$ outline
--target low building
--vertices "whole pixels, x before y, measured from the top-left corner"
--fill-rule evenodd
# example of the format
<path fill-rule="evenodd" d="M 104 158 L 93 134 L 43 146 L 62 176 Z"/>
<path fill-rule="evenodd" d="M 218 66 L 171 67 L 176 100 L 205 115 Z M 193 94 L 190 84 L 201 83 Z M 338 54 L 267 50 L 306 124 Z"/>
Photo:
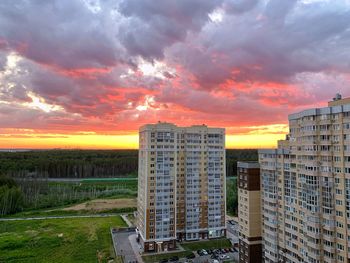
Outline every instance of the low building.
<path fill-rule="evenodd" d="M 237 162 L 238 176 L 238 196 L 239 204 L 238 208 L 239 224 L 239 263 L 257 263 L 262 262 L 261 221 L 261 205 L 260 182 L 260 171 L 258 162 Z"/>

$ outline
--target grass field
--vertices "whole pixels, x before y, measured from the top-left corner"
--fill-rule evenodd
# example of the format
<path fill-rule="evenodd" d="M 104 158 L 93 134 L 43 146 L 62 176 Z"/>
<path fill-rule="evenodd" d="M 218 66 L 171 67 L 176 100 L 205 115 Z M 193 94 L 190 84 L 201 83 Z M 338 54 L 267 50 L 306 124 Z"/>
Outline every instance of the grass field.
<path fill-rule="evenodd" d="M 38 182 L 39 187 L 31 194 L 30 197 L 24 196 L 24 200 L 28 200 L 21 210 L 16 214 L 10 215 L 13 217 L 22 216 L 24 213 L 29 215 L 39 213 L 46 210 L 60 210 L 64 209 L 73 210 L 78 210 L 83 213 L 85 212 L 98 213 L 108 213 L 129 212 L 133 209 L 127 211 L 119 210 L 126 208 L 132 208 L 136 209 L 137 185 L 137 178 L 111 178 L 105 179 L 101 178 L 92 180 L 85 179 L 80 181 L 64 182 Z M 56 215 L 59 212 L 49 212 Z M 7 215 L 0 217 L 6 217 Z"/>
<path fill-rule="evenodd" d="M 195 251 L 201 249 L 211 249 L 224 248 L 228 248 L 232 246 L 231 242 L 228 239 L 224 238 L 220 238 L 222 239 L 217 239 L 206 241 L 191 242 L 183 243 L 180 245 L 185 249 L 191 251 Z"/>
<path fill-rule="evenodd" d="M 156 254 L 147 256 L 143 256 L 142 259 L 143 259 L 145 263 L 153 263 L 158 262 L 163 259 L 169 259 L 174 256 L 178 256 L 179 258 L 183 258 L 187 256 L 189 254 L 191 254 L 191 252 L 187 251 L 183 251 L 179 252 L 170 253 L 162 254 Z"/>
<path fill-rule="evenodd" d="M 131 213 L 136 210 L 136 198 L 125 198 L 123 199 L 97 199 L 69 206 L 63 206 L 59 208 L 49 209 L 41 209 L 26 211 L 0 217 L 1 218 L 9 218 L 32 217 L 41 217 L 60 216 L 83 215 L 109 214 L 127 213 Z"/>
<path fill-rule="evenodd" d="M 63 263 L 79 263 L 98 262 L 98 256 L 102 259 L 101 262 L 106 262 L 110 258 L 114 258 L 114 254 L 110 232 L 110 227 L 121 227 L 126 225 L 118 215 L 117 217 L 101 218 L 85 218 L 63 219 L 38 220 L 28 221 L 0 222 L 0 262 L 13 263 L 42 263 L 46 262 Z"/>
<path fill-rule="evenodd" d="M 101 211 L 110 210 L 118 208 L 129 208 L 134 207 L 135 209 L 137 205 L 136 200 L 136 198 L 133 199 L 129 198 L 123 198 L 119 199 L 97 199 L 85 202 L 71 206 L 65 208 L 62 210 L 69 211 L 82 211 L 80 210 L 87 211 L 96 212 Z"/>

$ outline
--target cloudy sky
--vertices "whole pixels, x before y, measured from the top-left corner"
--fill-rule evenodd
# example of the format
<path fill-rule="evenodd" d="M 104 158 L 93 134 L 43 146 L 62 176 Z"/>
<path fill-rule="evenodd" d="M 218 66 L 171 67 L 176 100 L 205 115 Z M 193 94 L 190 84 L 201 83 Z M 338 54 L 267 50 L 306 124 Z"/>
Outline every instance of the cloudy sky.
<path fill-rule="evenodd" d="M 309 107 L 322 107 L 338 92 L 350 97 L 350 0 L 290 0 L 286 1 L 276 0 L 105 0 L 0 0 L 0 148 L 49 148 L 53 147 L 70 148 L 137 148 L 137 131 L 140 125 L 160 121 L 174 122 L 179 125 L 206 124 L 210 126 L 227 127 L 227 147 L 234 148 L 273 147 L 278 139 L 283 138 L 288 130 L 287 115 Z"/>

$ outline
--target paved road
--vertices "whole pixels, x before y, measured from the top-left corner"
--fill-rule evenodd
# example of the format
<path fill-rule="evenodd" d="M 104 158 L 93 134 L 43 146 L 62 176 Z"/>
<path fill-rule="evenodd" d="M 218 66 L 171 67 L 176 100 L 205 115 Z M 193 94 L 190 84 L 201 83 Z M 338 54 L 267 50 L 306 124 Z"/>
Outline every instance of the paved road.
<path fill-rule="evenodd" d="M 227 235 L 228 239 L 229 237 L 233 243 L 237 243 L 239 242 L 238 231 L 239 230 L 238 227 L 239 227 L 238 224 L 235 224 L 233 225 L 229 223 L 226 223 Z"/>
<path fill-rule="evenodd" d="M 114 213 L 116 214 L 105 214 L 87 215 L 76 215 L 68 216 L 70 215 L 64 216 L 55 216 L 37 217 L 32 217 L 14 218 L 0 218 L 0 221 L 16 221 L 35 220 L 40 220 L 53 219 L 57 219 L 76 218 L 90 218 L 107 217 L 111 217 L 119 215 L 119 214 Z"/>
<path fill-rule="evenodd" d="M 137 234 L 135 233 L 130 235 L 129 236 L 129 243 L 130 243 L 133 250 L 135 257 L 136 255 L 137 260 L 139 263 L 143 263 L 143 261 L 141 255 L 141 248 L 139 244 L 136 239 L 137 239 Z"/>

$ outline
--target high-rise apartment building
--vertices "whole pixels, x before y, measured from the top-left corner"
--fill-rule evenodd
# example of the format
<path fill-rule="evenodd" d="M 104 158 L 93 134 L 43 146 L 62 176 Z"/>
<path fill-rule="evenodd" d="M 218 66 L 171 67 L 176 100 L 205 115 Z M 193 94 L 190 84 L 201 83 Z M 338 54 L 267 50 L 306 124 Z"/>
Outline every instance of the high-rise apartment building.
<path fill-rule="evenodd" d="M 261 171 L 263 259 L 267 262 L 308 262 L 313 263 L 330 262 L 350 262 L 350 99 L 342 99 L 339 94 L 326 107 L 306 110 L 289 116 L 290 132 L 285 141 L 280 141 L 276 150 L 259 150 L 259 159 Z"/>
<path fill-rule="evenodd" d="M 238 181 L 238 196 L 239 204 L 238 208 L 239 226 L 239 263 L 257 263 L 262 262 L 261 228 L 261 205 L 260 182 L 260 170 L 258 162 L 238 162 L 237 165 L 238 175 L 237 173 Z"/>
<path fill-rule="evenodd" d="M 139 154 L 137 231 L 144 251 L 164 251 L 174 249 L 176 240 L 194 240 L 216 238 L 226 235 L 225 221 L 226 205 L 226 195 L 225 144 L 225 130 L 220 128 L 209 128 L 205 125 L 186 127 L 178 127 L 173 124 L 162 123 L 141 126 L 139 134 Z"/>

